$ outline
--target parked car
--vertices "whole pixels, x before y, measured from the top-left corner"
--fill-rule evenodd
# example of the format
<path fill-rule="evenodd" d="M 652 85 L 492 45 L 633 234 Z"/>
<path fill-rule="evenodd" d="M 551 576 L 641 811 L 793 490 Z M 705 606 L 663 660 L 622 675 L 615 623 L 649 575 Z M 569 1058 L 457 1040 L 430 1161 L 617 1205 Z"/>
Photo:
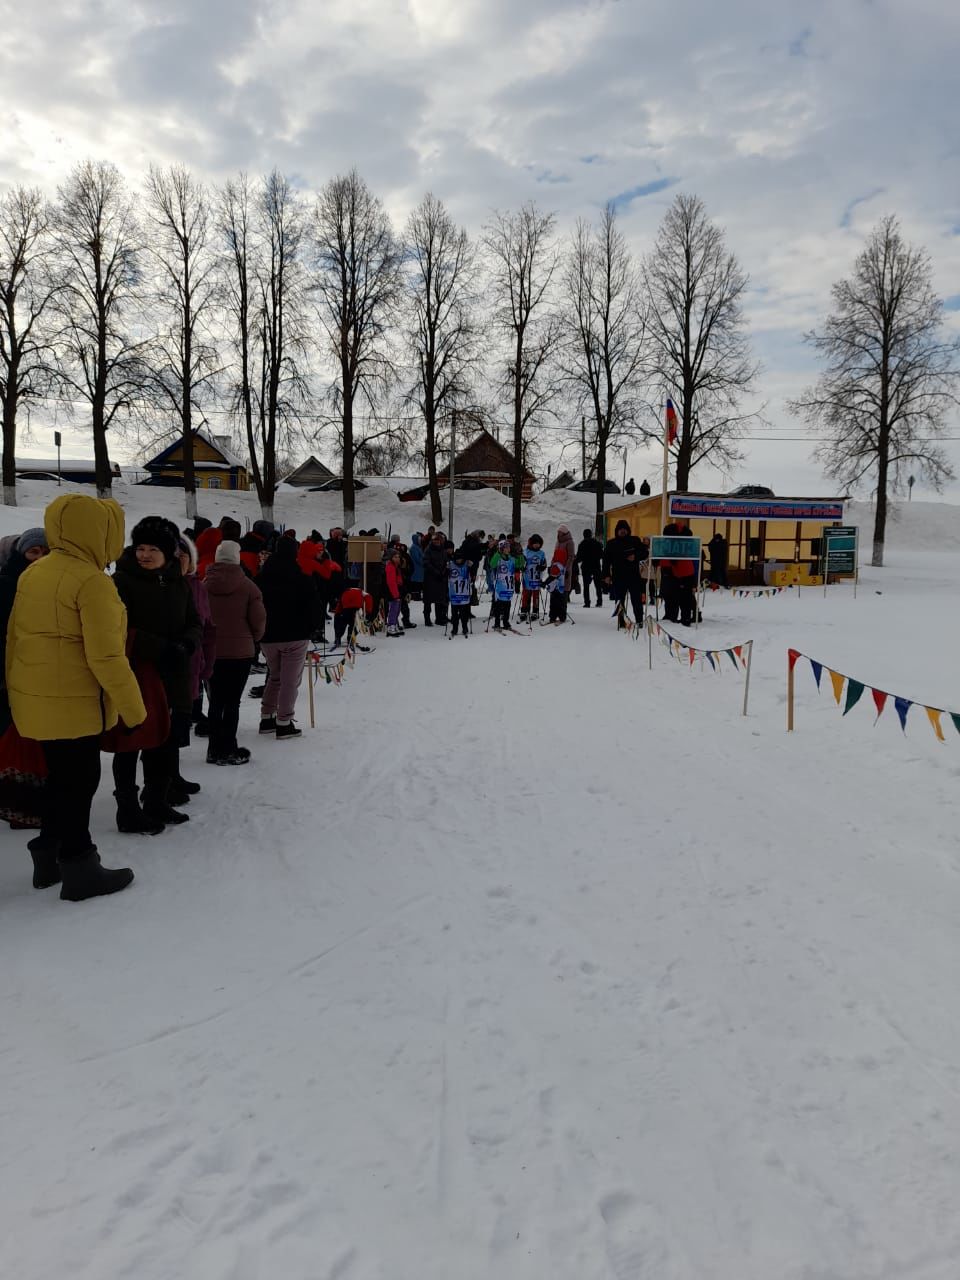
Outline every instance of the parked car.
<path fill-rule="evenodd" d="M 733 490 L 729 496 L 752 497 L 772 497 L 776 496 L 771 488 L 757 485 L 744 485 Z"/>
<path fill-rule="evenodd" d="M 47 472 L 17 472 L 17 479 L 22 480 L 37 480 L 58 482 L 58 475 Z"/>
<path fill-rule="evenodd" d="M 399 492 L 397 496 L 400 502 L 421 501 L 429 497 L 429 484 L 427 483 Z M 482 481 L 468 477 L 455 479 L 454 486 L 455 490 L 476 491 L 490 487 Z M 441 490 L 447 486 L 441 484 Z"/>
<path fill-rule="evenodd" d="M 596 478 L 588 478 L 567 486 L 568 490 L 574 492 L 586 492 L 595 493 L 597 489 L 597 482 Z M 621 492 L 620 488 L 612 480 L 608 479 L 604 481 L 604 493 L 619 495 Z"/>
<path fill-rule="evenodd" d="M 344 484 L 343 477 L 334 477 L 317 486 L 310 487 L 307 492 L 325 492 L 342 491 Z M 363 481 L 355 478 L 354 483 L 355 490 L 362 490 L 369 486 Z"/>

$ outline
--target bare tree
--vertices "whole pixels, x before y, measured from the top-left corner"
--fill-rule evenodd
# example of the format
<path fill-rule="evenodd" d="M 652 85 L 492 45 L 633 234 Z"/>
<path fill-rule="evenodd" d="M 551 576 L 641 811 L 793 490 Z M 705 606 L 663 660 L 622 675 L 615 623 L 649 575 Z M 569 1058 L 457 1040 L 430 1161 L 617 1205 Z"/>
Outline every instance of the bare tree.
<path fill-rule="evenodd" d="M 379 401 L 396 374 L 389 346 L 389 333 L 402 298 L 402 251 L 382 204 L 356 170 L 328 181 L 318 197 L 314 229 L 317 271 L 315 281 L 319 318 L 327 349 L 337 373 L 330 392 L 338 415 L 342 449 L 344 527 L 352 526 L 355 516 L 355 459 L 360 451 L 395 432 L 395 424 L 381 422 L 376 416 Z M 357 433 L 357 402 L 363 401 L 374 415 L 374 430 Z"/>
<path fill-rule="evenodd" d="M 63 282 L 55 297 L 62 320 L 61 334 L 64 384 L 90 406 L 98 496 L 108 497 L 113 487 L 106 435 L 121 411 L 142 407 L 150 397 L 150 375 L 145 355 L 146 341 L 138 335 L 135 312 L 141 303 L 143 241 L 132 201 L 116 168 L 110 163 L 86 161 L 77 166 L 60 190 L 53 221 L 58 249 L 62 259 Z"/>
<path fill-rule="evenodd" d="M 305 392 L 306 321 L 304 304 L 303 217 L 287 178 L 274 171 L 254 190 L 244 174 L 223 186 L 217 217 L 224 245 L 225 295 L 235 359 L 233 374 L 233 408 L 240 420 L 263 517 L 273 520 L 275 492 L 279 481 L 279 461 L 299 423 Z"/>
<path fill-rule="evenodd" d="M 253 444 L 255 437 L 254 389 L 253 383 L 256 346 L 255 316 L 257 308 L 256 269 L 256 239 L 253 227 L 252 195 L 247 174 L 240 174 L 237 179 L 227 181 L 220 193 L 217 216 L 223 248 L 222 271 L 230 340 L 234 353 L 232 404 L 234 414 L 239 418 L 253 466 Z"/>
<path fill-rule="evenodd" d="M 953 474 L 938 440 L 944 429 L 946 413 L 957 403 L 959 341 L 947 339 L 943 329 L 943 303 L 933 290 L 929 256 L 905 243 L 895 216 L 887 216 L 874 228 L 849 277 L 832 285 L 833 310 L 820 331 L 807 334 L 807 339 L 827 363 L 818 383 L 791 405 L 792 410 L 823 431 L 825 439 L 815 452 L 828 474 L 844 486 L 854 490 L 868 475 L 876 482 L 876 497 L 872 565 L 882 568 L 889 492 L 898 492 L 907 473 L 917 469 L 936 489 Z"/>
<path fill-rule="evenodd" d="M 727 251 L 723 231 L 709 220 L 703 203 L 696 195 L 677 195 L 661 224 L 655 247 L 643 266 L 651 352 L 651 374 L 675 401 L 680 422 L 675 451 L 677 489 L 687 489 L 692 468 L 708 458 L 722 468 L 739 459 L 736 443 L 749 416 L 739 412 L 740 400 L 752 389 L 758 369 L 751 357 L 741 302 L 749 280 L 733 254 Z"/>
<path fill-rule="evenodd" d="M 543 213 L 530 202 L 514 213 L 495 213 L 493 221 L 485 227 L 484 241 L 492 263 L 493 322 L 509 350 L 502 390 L 512 409 L 514 472 L 512 487 L 512 525 L 517 532 L 521 527 L 521 501 L 525 461 L 528 451 L 528 433 L 548 414 L 561 391 L 551 367 L 560 336 L 560 327 L 551 306 L 551 288 L 560 257 L 553 238 L 555 215 Z"/>
<path fill-rule="evenodd" d="M 153 362 L 160 398 L 171 406 L 178 419 L 181 433 L 186 516 L 193 520 L 198 515 L 194 466 L 194 410 L 199 408 L 199 397 L 216 372 L 216 348 L 208 328 L 216 295 L 214 260 L 211 250 L 210 215 L 206 190 L 182 166 L 173 166 L 164 171 L 151 166 L 147 180 L 148 211 L 155 235 L 149 244 L 158 269 L 157 294 L 166 323 L 155 341 Z"/>
<path fill-rule="evenodd" d="M 258 280 L 259 308 L 257 323 L 260 356 L 257 429 L 248 439 L 256 486 L 264 519 L 274 520 L 274 499 L 279 479 L 277 467 L 278 448 L 297 425 L 307 389 L 303 366 L 306 349 L 306 329 L 304 309 L 304 266 L 301 256 L 304 227 L 303 215 L 288 179 L 274 171 L 264 179 L 259 198 L 262 247 Z"/>
<path fill-rule="evenodd" d="M 16 445 L 18 409 L 35 401 L 51 389 L 54 360 L 50 312 L 58 281 L 53 267 L 48 207 L 40 190 L 17 187 L 0 200 L 0 406 L 2 410 L 3 451 L 2 458 L 3 503 L 16 506 Z"/>
<path fill-rule="evenodd" d="M 615 208 L 608 203 L 596 230 L 580 219 L 570 244 L 563 270 L 563 344 L 562 363 L 566 379 L 575 391 L 578 411 L 590 414 L 596 487 L 596 533 L 603 533 L 608 446 L 629 436 L 646 434 L 640 425 L 646 332 L 639 282 L 624 236 L 617 226 Z"/>
<path fill-rule="evenodd" d="M 465 230 L 457 226 L 440 200 L 429 192 L 410 216 L 406 234 L 409 269 L 408 283 L 412 315 L 410 343 L 416 368 L 416 381 L 413 394 L 422 414 L 425 431 L 425 449 L 432 519 L 438 525 L 443 517 L 437 471 L 438 423 L 466 397 L 476 364 L 479 332 L 476 320 L 476 286 L 475 253 Z"/>

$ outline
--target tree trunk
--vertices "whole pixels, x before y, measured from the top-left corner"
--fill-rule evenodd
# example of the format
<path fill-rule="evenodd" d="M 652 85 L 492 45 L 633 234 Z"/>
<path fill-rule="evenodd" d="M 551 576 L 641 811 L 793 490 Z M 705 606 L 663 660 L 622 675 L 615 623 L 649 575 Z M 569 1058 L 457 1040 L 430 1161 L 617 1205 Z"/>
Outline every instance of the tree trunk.
<path fill-rule="evenodd" d="M 888 469 L 886 449 L 882 447 L 878 459 L 878 473 L 873 541 L 873 551 L 871 563 L 873 567 L 883 567 L 886 517 L 887 519 L 887 485 Z"/>
<path fill-rule="evenodd" d="M 346 532 L 351 529 L 355 521 L 355 497 L 352 399 L 345 396 L 343 408 L 343 525 Z"/>
<path fill-rule="evenodd" d="M 15 407 L 8 402 L 4 402 L 2 429 L 3 438 L 2 459 L 3 504 L 9 506 L 17 506 L 15 449 L 16 443 L 16 430 Z"/>
<path fill-rule="evenodd" d="M 443 517 L 439 487 L 436 460 L 436 418 L 434 406 L 429 402 L 433 396 L 429 390 L 427 396 L 428 402 L 425 414 L 425 423 L 426 437 L 425 442 L 431 512 L 431 520 L 433 524 L 439 526 Z"/>
<path fill-rule="evenodd" d="M 522 528 L 521 503 L 523 482 L 523 413 L 521 379 L 523 348 L 523 337 L 518 335 L 516 344 L 514 378 L 514 467 L 511 520 L 512 524 L 511 532 L 519 536 Z"/>
<path fill-rule="evenodd" d="M 261 515 L 263 519 L 273 524 L 275 519 L 275 509 L 273 501 L 261 500 L 260 506 L 261 510 Z"/>
<path fill-rule="evenodd" d="M 104 424 L 104 406 L 102 398 L 98 395 L 93 402 L 93 435 L 95 470 L 97 496 L 103 499 L 112 497 L 112 475 L 109 462 L 106 435 Z"/>
<path fill-rule="evenodd" d="M 607 441 L 606 430 L 602 427 L 598 434 L 598 448 L 596 462 L 596 475 L 597 479 L 596 496 L 595 534 L 599 538 L 603 538 L 604 528 L 606 465 Z"/>

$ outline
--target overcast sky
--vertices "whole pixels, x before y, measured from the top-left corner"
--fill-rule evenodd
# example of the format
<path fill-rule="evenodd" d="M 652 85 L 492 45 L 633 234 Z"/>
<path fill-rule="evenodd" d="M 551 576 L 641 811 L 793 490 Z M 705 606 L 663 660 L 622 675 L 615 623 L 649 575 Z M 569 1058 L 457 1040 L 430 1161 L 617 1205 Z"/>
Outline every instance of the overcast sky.
<path fill-rule="evenodd" d="M 4 125 L 0 183 L 37 183 L 51 191 L 80 157 L 110 158 L 136 183 L 149 163 L 180 161 L 216 181 L 241 168 L 256 174 L 277 165 L 308 191 L 355 164 L 400 222 L 428 188 L 476 231 L 492 207 L 511 208 L 530 198 L 556 212 L 563 230 L 614 198 L 635 251 L 647 251 L 665 208 L 678 190 L 698 192 L 752 278 L 748 310 L 768 416 L 779 434 L 806 434 L 782 406 L 816 369 L 801 334 L 824 315 L 831 281 L 848 270 L 869 228 L 888 210 L 897 213 L 909 238 L 927 246 L 952 325 L 960 330 L 960 4 L 952 0 L 483 0 L 40 0 L 31 4 L 0 0 L 0 88 Z M 755 440 L 734 480 L 769 484 L 783 494 L 830 489 L 809 457 L 811 443 Z M 628 471 L 658 483 L 653 456 L 632 455 Z M 704 468 L 694 474 L 698 488 L 726 483 Z M 960 442 L 948 446 L 960 474 Z M 948 494 L 960 502 L 960 482 Z"/>

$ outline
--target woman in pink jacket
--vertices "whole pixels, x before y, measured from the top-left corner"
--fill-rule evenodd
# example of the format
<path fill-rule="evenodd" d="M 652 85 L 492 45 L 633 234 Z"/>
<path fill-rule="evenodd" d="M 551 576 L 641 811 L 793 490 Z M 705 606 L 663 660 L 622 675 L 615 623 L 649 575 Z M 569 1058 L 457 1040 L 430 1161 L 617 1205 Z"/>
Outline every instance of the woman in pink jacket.
<path fill-rule="evenodd" d="M 403 581 L 400 566 L 401 555 L 398 547 L 390 555 L 386 563 L 385 572 L 388 604 L 386 636 L 391 637 L 403 636 L 404 632 L 399 627 Z"/>

